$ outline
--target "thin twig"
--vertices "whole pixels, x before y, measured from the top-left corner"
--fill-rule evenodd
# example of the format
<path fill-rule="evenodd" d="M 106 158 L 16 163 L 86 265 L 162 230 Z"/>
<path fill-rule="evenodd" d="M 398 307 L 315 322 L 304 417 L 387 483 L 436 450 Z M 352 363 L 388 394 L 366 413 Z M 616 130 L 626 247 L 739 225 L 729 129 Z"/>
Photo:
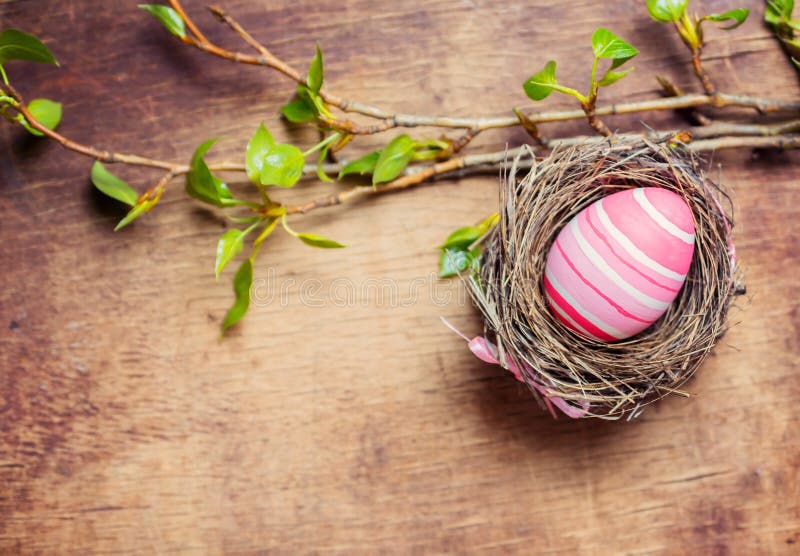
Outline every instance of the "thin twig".
<path fill-rule="evenodd" d="M 94 159 L 109 163 L 122 163 L 131 165 L 152 167 L 167 170 L 183 170 L 184 166 L 170 162 L 128 154 L 117 153 L 78 143 L 69 139 L 57 132 L 46 127 L 35 119 L 24 104 L 20 103 L 17 108 L 23 115 L 32 128 L 60 144 L 65 148 Z M 185 171 L 189 171 L 187 166 Z"/>
<path fill-rule="evenodd" d="M 455 154 L 459 152 L 464 148 L 476 137 L 481 133 L 481 129 L 468 129 L 464 134 L 452 141 L 450 147 L 446 152 L 450 155 Z"/>
<path fill-rule="evenodd" d="M 359 198 L 409 188 L 443 175 L 467 169 L 478 169 L 482 171 L 496 171 L 506 161 L 515 157 L 524 147 L 518 147 L 513 149 L 458 157 L 421 169 L 409 166 L 407 174 L 389 183 L 375 187 L 369 186 L 356 186 L 350 189 L 302 204 L 287 207 L 287 214 L 304 214 L 317 209 L 335 206 Z M 757 149 L 774 148 L 787 149 L 800 147 L 800 135 L 775 134 L 776 126 L 758 126 L 759 135 L 724 136 L 698 140 L 687 144 L 685 148 L 693 152 L 703 152 L 731 148 L 753 148 Z M 662 140 L 671 136 L 670 134 L 651 132 L 647 134 L 616 134 L 612 138 L 592 136 L 579 136 L 547 141 L 547 148 L 565 147 L 585 144 L 600 143 L 617 140 L 641 139 L 645 137 Z M 794 129 L 800 128 L 800 120 L 794 120 L 791 125 Z M 697 130 L 707 130 L 710 126 L 701 126 Z"/>
<path fill-rule="evenodd" d="M 291 79 L 303 85 L 307 85 L 305 78 L 294 68 L 273 55 L 266 47 L 255 39 L 220 7 L 213 5 L 208 7 L 212 14 L 230 27 L 261 55 L 260 62 L 261 65 L 266 65 L 282 73 Z M 176 0 L 171 0 L 172 3 L 180 3 Z M 200 41 L 209 43 L 209 41 Z"/>
<path fill-rule="evenodd" d="M 522 113 L 518 108 L 514 108 L 513 111 L 523 128 L 533 140 L 536 145 L 541 146 L 545 146 L 545 140 L 535 122 L 529 120 L 526 115 Z"/>
<path fill-rule="evenodd" d="M 353 112 L 383 121 L 370 131 L 376 133 L 397 127 L 436 127 L 486 130 L 520 125 L 520 119 L 514 115 L 496 117 L 470 118 L 443 116 L 430 116 L 389 112 L 377 106 L 344 99 L 323 88 L 319 94 L 327 103 L 347 112 Z M 715 94 L 689 94 L 676 97 L 601 106 L 596 108 L 595 115 L 602 116 L 709 106 L 716 108 L 733 107 L 743 107 L 755 109 L 760 113 L 785 112 L 800 112 L 800 101 L 769 99 L 715 92 Z M 299 84 L 307 85 L 305 78 L 299 71 L 273 54 L 267 47 L 258 41 L 220 7 L 213 5 L 210 9 L 214 15 L 227 24 L 259 53 L 259 57 L 225 49 L 210 42 L 188 38 L 184 42 L 213 55 L 235 62 L 269 67 L 278 71 Z M 532 123 L 541 123 L 574 120 L 586 117 L 583 110 L 558 111 L 525 113 L 525 117 Z M 179 0 L 170 0 L 178 5 Z"/>
<path fill-rule="evenodd" d="M 181 5 L 179 1 L 175 0 L 169 0 L 169 2 L 172 7 L 184 21 L 192 34 L 199 40 L 205 42 L 209 42 L 205 36 L 193 22 L 188 16 Z"/>
<path fill-rule="evenodd" d="M 692 67 L 695 74 L 701 83 L 703 89 L 708 96 L 712 98 L 718 93 L 709 75 L 705 70 L 701 60 L 703 41 L 699 24 L 696 19 L 693 21 L 689 15 L 685 13 L 682 17 L 673 22 L 678 34 L 690 52 L 692 57 Z"/>
<path fill-rule="evenodd" d="M 688 109 L 682 109 L 675 111 L 680 114 L 684 115 L 689 122 L 693 125 L 708 125 L 712 123 L 711 119 L 696 108 L 690 108 Z M 663 94 L 667 97 L 678 97 L 684 95 L 684 91 L 670 80 L 666 77 L 657 75 L 656 79 L 662 88 Z"/>
<path fill-rule="evenodd" d="M 705 92 L 712 98 L 716 95 L 717 91 L 709 75 L 702 64 L 701 57 L 702 48 L 698 46 L 699 47 L 691 48 L 692 56 L 692 65 L 695 75 L 698 77 Z"/>
<path fill-rule="evenodd" d="M 303 214 L 319 208 L 329 207 L 345 203 L 354 199 L 369 195 L 382 193 L 404 189 L 423 183 L 433 177 L 457 170 L 465 167 L 465 157 L 455 157 L 428 167 L 423 170 L 405 175 L 386 184 L 375 187 L 371 186 L 357 186 L 339 193 L 327 196 L 301 205 L 295 205 L 287 207 L 287 214 Z"/>
<path fill-rule="evenodd" d="M 622 138 L 648 137 L 654 139 L 674 136 L 680 133 L 686 133 L 697 140 L 688 144 L 687 148 L 694 151 L 705 151 L 726 148 L 748 147 L 753 148 L 797 148 L 800 144 L 800 136 L 789 133 L 800 131 L 800 118 L 771 124 L 736 124 L 720 122 L 683 131 L 651 131 L 646 134 L 622 134 L 614 136 Z M 407 168 L 403 176 L 387 184 L 374 188 L 370 186 L 357 186 L 348 190 L 300 205 L 288 206 L 288 214 L 306 213 L 319 208 L 334 206 L 362 196 L 399 190 L 414 186 L 442 175 L 466 169 L 477 168 L 484 170 L 494 170 L 522 147 L 510 150 L 454 157 L 432 165 L 413 165 Z M 190 172 L 190 166 L 178 163 L 100 149 L 74 141 L 40 123 L 29 111 L 21 96 L 13 87 L 9 87 L 10 94 L 18 103 L 15 108 L 24 116 L 29 126 L 67 149 L 104 162 L 159 168 L 167 171 L 157 183 L 143 195 L 160 194 L 172 178 Z M 548 140 L 540 139 L 540 146 L 550 149 L 560 146 L 568 146 L 610 140 L 606 137 L 584 136 Z M 240 163 L 221 162 L 208 165 L 212 171 L 246 171 L 245 165 Z M 476 136 L 481 130 L 469 130 L 463 137 L 453 143 L 452 148 L 455 153 Z M 327 173 L 337 173 L 344 163 L 324 165 L 323 170 Z M 316 172 L 316 165 L 307 165 L 303 173 L 309 175 Z"/>
<path fill-rule="evenodd" d="M 301 85 L 307 85 L 307 79 L 296 69 L 277 57 L 264 45 L 258 41 L 234 19 L 219 6 L 212 5 L 208 8 L 214 16 L 226 24 L 248 44 L 260 54 L 259 60 L 263 60 L 264 64 L 278 71 Z M 329 126 L 339 131 L 343 131 L 355 135 L 367 135 L 380 133 L 396 126 L 391 117 L 385 118 L 383 122 L 367 126 L 361 126 L 351 120 L 343 120 L 320 115 L 320 119 Z M 347 106 L 347 102 L 326 90 L 322 90 L 319 94 L 327 103 L 338 107 Z M 195 46 L 202 47 L 203 45 L 195 44 Z"/>
<path fill-rule="evenodd" d="M 117 163 L 161 169 L 166 170 L 174 176 L 188 173 L 190 169 L 189 165 L 130 154 L 126 154 L 97 148 L 93 146 L 83 144 L 68 138 L 60 133 L 45 126 L 32 115 L 22 97 L 13 86 L 8 85 L 8 90 L 17 103 L 14 107 L 25 119 L 28 125 L 50 139 L 56 142 L 66 149 L 106 163 Z M 209 166 L 213 171 L 246 171 L 244 164 L 229 162 L 221 162 Z"/>
<path fill-rule="evenodd" d="M 721 137 L 713 139 L 694 141 L 688 145 L 688 149 L 696 152 L 735 148 L 772 149 L 794 149 L 800 147 L 800 135 L 779 135 L 777 136 L 753 137 L 742 136 L 738 137 Z"/>

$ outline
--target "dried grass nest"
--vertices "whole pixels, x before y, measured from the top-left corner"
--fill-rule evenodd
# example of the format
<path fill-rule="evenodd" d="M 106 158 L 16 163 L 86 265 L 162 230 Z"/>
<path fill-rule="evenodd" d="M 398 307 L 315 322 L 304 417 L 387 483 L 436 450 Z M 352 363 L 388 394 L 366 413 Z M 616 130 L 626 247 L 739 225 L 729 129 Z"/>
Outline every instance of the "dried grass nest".
<path fill-rule="evenodd" d="M 535 396 L 548 405 L 559 398 L 582 416 L 612 419 L 636 417 L 646 405 L 671 393 L 687 394 L 681 390 L 726 330 L 726 317 L 734 295 L 745 292 L 738 278 L 731 233 L 732 225 L 730 197 L 721 186 L 711 181 L 700 168 L 701 161 L 685 150 L 648 141 L 610 140 L 556 150 L 538 162 L 532 150 L 524 147 L 502 177 L 500 202 L 500 223 L 483 240 L 484 249 L 479 267 L 467 281 L 474 301 L 483 314 L 486 339 L 497 345 L 498 358 L 507 369 L 512 361 Z M 542 282 L 547 255 L 558 232 L 581 210 L 605 195 L 631 187 L 663 187 L 683 196 L 693 213 L 696 233 L 694 257 L 684 287 L 664 316 L 642 333 L 618 343 L 595 342 L 572 333 L 553 318 L 547 305 Z M 518 168 L 530 165 L 530 171 L 519 180 Z"/>

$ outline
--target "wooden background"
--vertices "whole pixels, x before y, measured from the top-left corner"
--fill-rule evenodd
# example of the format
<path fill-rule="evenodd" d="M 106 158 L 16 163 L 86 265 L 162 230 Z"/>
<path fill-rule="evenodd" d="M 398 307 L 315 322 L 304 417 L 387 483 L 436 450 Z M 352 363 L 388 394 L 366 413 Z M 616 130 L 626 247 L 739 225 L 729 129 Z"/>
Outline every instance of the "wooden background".
<path fill-rule="evenodd" d="M 283 233 L 270 239 L 256 266 L 260 300 L 227 341 L 217 343 L 218 325 L 232 298 L 229 280 L 213 280 L 214 249 L 225 221 L 185 197 L 178 181 L 155 211 L 120 234 L 111 232 L 121 209 L 96 195 L 87 179 L 91 161 L 3 125 L 0 138 L 0 552 L 12 554 L 163 553 L 262 553 L 795 554 L 800 550 L 800 306 L 798 153 L 720 152 L 712 160 L 736 194 L 737 244 L 749 291 L 731 315 L 737 323 L 689 386 L 695 397 L 662 401 L 633 423 L 553 421 L 510 376 L 473 358 L 462 341 L 438 322 L 441 314 L 472 335 L 481 323 L 457 284 L 430 282 L 438 261 L 434 247 L 450 230 L 483 217 L 496 204 L 496 177 L 469 177 L 310 215 L 294 225 L 350 244 L 346 251 L 309 250 Z M 655 73 L 664 73 L 694 91 L 687 54 L 669 27 L 650 22 L 642 2 L 441 0 L 418 2 L 295 0 L 291 2 L 223 0 L 230 12 L 282 56 L 301 67 L 312 57 L 315 40 L 326 50 L 328 83 L 336 92 L 400 111 L 492 116 L 526 103 L 519 84 L 550 58 L 558 59 L 562 82 L 583 84 L 590 59 L 589 37 L 594 27 L 605 24 L 640 48 L 633 75 L 603 94 L 620 101 L 655 97 Z M 61 61 L 61 69 L 14 63 L 8 73 L 27 97 L 47 96 L 64 102 L 63 133 L 90 144 L 185 161 L 202 138 L 225 136 L 210 159 L 237 159 L 261 119 L 280 136 L 308 145 L 314 135 L 288 133 L 275 114 L 293 87 L 276 73 L 214 59 L 176 43 L 130 0 L 0 0 L 0 23 L 41 35 Z M 706 64 L 724 90 L 791 98 L 798 94 L 797 78 L 760 22 L 762 3 L 750 2 L 756 17 L 732 34 L 709 30 Z M 213 39 L 239 48 L 238 40 L 206 14 L 201 1 L 186 0 L 187 7 Z M 611 118 L 611 127 L 633 130 L 676 122 L 666 114 Z M 518 131 L 485 133 L 473 149 L 495 150 L 524 139 Z M 143 189 L 158 173 L 124 168 L 117 171 Z M 584 122 L 544 127 L 550 136 L 585 131 Z M 291 194 L 310 199 L 337 186 L 308 184 Z M 396 281 L 398 297 L 393 300 L 369 287 L 376 281 Z M 705 13 L 735 7 L 735 1 L 700 1 Z M 325 297 L 330 293 L 354 292 L 349 305 Z M 320 280 L 321 290 L 308 298 L 308 280 Z M 554 96 L 544 106 L 566 107 L 570 101 Z"/>

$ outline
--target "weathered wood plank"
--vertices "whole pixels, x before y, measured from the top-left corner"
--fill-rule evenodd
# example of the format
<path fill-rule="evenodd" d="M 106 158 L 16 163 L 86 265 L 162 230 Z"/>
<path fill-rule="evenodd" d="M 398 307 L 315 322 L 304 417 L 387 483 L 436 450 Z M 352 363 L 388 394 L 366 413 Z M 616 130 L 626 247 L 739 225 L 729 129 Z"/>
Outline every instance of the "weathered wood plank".
<path fill-rule="evenodd" d="M 243 325 L 219 345 L 216 328 L 231 298 L 229 284 L 213 284 L 214 245 L 224 223 L 183 197 L 178 182 L 158 209 L 123 233 L 111 232 L 118 210 L 90 192 L 87 160 L 0 126 L 0 444 L 0 551 L 10 553 L 392 552 L 790 554 L 800 542 L 800 373 L 800 315 L 797 250 L 800 238 L 796 154 L 720 153 L 713 158 L 736 193 L 738 248 L 750 293 L 732 317 L 739 321 L 689 387 L 697 397 L 663 401 L 632 424 L 552 421 L 510 377 L 477 362 L 437 318 L 442 314 L 466 331 L 478 331 L 479 321 L 456 284 L 430 281 L 437 259 L 433 247 L 453 228 L 481 218 L 496 201 L 496 179 L 478 176 L 310 215 L 296 225 L 349 243 L 346 252 L 310 251 L 284 235 L 272 237 L 256 269 L 261 296 Z M 559 60 L 560 80 L 584 83 L 590 30 L 603 23 L 641 48 L 636 73 L 606 94 L 618 100 L 656 95 L 655 73 L 666 73 L 686 88 L 694 88 L 682 45 L 648 18 L 640 2 L 503 2 L 438 0 L 417 4 L 361 1 L 228 2 L 225 7 L 291 63 L 306 64 L 319 40 L 326 52 L 328 80 L 337 92 L 407 112 L 493 115 L 525 102 L 518 85 L 550 57 Z M 61 69 L 12 65 L 9 72 L 26 95 L 56 98 L 64 102 L 63 132 L 98 145 L 185 161 L 201 137 L 226 136 L 215 150 L 221 159 L 237 157 L 260 120 L 281 131 L 276 112 L 293 88 L 279 76 L 209 58 L 176 45 L 130 2 L 2 2 L 0 22 L 43 36 L 64 65 Z M 797 96 L 796 78 L 755 17 L 733 35 L 709 30 L 708 67 L 723 88 L 780 97 Z M 237 40 L 203 13 L 202 2 L 186 3 L 211 36 L 234 46 Z M 523 138 L 518 132 L 494 132 L 475 144 L 493 150 Z M 158 175 L 124 168 L 121 173 L 143 188 Z M 578 122 L 544 129 L 551 135 L 585 130 Z M 637 129 L 639 116 L 610 119 L 620 129 Z M 396 284 L 397 298 L 377 292 L 374 280 Z M 332 186 L 318 184 L 293 193 L 307 199 Z M 729 2 L 702 2 L 705 11 L 727 10 Z M 319 280 L 323 288 L 309 300 L 309 280 Z M 646 120 L 655 125 L 672 121 L 662 113 Z M 568 106 L 568 100 L 553 97 L 548 106 Z M 352 304 L 334 302 L 352 291 Z"/>

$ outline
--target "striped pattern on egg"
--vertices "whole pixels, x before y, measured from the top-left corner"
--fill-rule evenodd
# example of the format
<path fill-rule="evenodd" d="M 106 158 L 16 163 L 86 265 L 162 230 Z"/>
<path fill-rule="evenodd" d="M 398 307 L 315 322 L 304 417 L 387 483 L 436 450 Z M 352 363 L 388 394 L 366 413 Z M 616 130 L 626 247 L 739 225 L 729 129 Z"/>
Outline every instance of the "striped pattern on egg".
<path fill-rule="evenodd" d="M 663 188 L 648 187 L 625 190 L 600 199 L 577 214 L 558 235 L 548 255 L 544 279 L 545 294 L 552 312 L 562 324 L 581 335 L 597 340 L 611 342 L 628 338 L 646 329 L 663 315 L 679 293 L 691 264 L 694 250 L 694 225 L 691 209 L 679 195 Z"/>

